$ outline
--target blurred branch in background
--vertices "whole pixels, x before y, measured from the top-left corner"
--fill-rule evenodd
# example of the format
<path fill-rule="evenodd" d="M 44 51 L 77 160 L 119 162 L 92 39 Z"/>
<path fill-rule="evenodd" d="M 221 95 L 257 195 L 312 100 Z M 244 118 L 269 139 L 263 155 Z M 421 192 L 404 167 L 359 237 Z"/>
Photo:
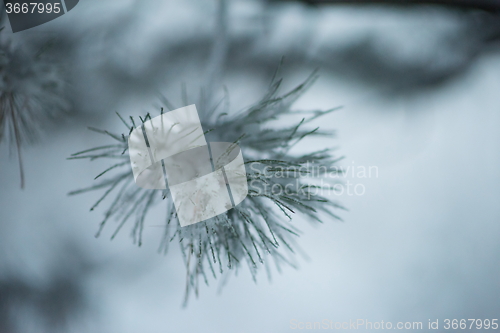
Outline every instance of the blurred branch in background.
<path fill-rule="evenodd" d="M 16 269 L 17 263 L 6 266 L 11 269 L 3 269 L 0 275 L 0 333 L 30 332 L 51 333 L 72 331 L 75 326 L 82 326 L 92 311 L 89 307 L 89 299 L 86 288 L 86 279 L 96 270 L 101 269 L 89 255 L 87 251 L 83 250 L 68 242 L 63 244 L 61 251 L 45 264 L 46 271 L 41 274 L 26 274 L 30 268 L 24 267 L 20 270 Z M 12 258 L 8 255 L 4 255 L 1 259 Z"/>
<path fill-rule="evenodd" d="M 478 9 L 496 13 L 500 11 L 500 2 L 496 0 L 267 0 L 270 2 L 283 2 L 298 1 L 313 5 L 345 4 L 348 5 L 381 5 L 402 6 L 425 5 L 438 5 L 452 8 L 473 9 Z"/>
<path fill-rule="evenodd" d="M 130 58 L 142 63 L 140 72 L 116 59 L 128 51 L 104 53 L 100 58 L 99 73 L 113 90 L 122 90 L 129 94 L 147 93 L 183 75 L 179 68 L 188 68 L 194 71 L 209 68 L 208 81 L 222 80 L 239 75 L 248 76 L 255 86 L 264 86 L 282 56 L 286 55 L 287 69 L 285 74 L 320 68 L 322 74 L 366 85 L 382 97 L 391 97 L 404 94 L 417 94 L 440 86 L 460 77 L 483 55 L 496 50 L 500 40 L 500 24 L 499 15 L 469 7 L 420 5 L 392 6 L 382 2 L 372 1 L 373 6 L 358 6 L 351 2 L 343 2 L 341 6 L 308 6 L 298 1 L 267 1 L 268 6 L 256 6 L 250 11 L 237 10 L 238 2 L 232 2 L 227 7 L 227 20 L 214 20 L 198 34 L 188 34 L 183 38 L 165 37 L 154 47 L 134 59 L 133 52 Z M 345 9 L 350 13 L 350 21 L 341 29 L 348 29 L 349 38 L 339 38 L 346 35 L 338 31 L 340 15 Z M 119 29 L 114 40 L 122 40 L 125 29 Z M 117 42 L 108 38 L 103 44 L 113 45 Z M 267 27 L 257 28 L 264 17 Z M 117 50 L 123 47 L 117 43 Z"/>
<path fill-rule="evenodd" d="M 46 40 L 38 50 L 28 43 L 21 43 L 5 33 L 3 26 L 0 30 L 0 143 L 7 141 L 11 148 L 15 147 L 19 163 L 21 188 L 24 188 L 25 182 L 21 150 L 23 145 L 35 143 L 49 124 L 61 119 L 70 107 L 65 95 L 65 82 L 60 64 L 47 56 L 46 52 L 51 46 L 51 42 Z"/>

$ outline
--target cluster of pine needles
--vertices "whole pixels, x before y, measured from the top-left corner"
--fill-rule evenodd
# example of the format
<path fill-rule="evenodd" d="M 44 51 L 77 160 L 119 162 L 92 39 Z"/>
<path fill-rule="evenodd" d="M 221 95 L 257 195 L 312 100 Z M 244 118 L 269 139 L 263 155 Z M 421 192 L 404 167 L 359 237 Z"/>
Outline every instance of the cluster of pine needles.
<path fill-rule="evenodd" d="M 73 195 L 96 190 L 103 190 L 105 194 L 91 207 L 92 211 L 106 198 L 114 192 L 114 198 L 106 210 L 96 235 L 97 238 L 110 219 L 114 219 L 119 223 L 111 237 L 113 239 L 130 219 L 134 220 L 131 234 L 135 244 L 141 245 L 146 216 L 151 207 L 161 201 L 168 211 L 158 251 L 166 254 L 172 242 L 179 243 L 186 267 L 185 305 L 192 291 L 198 296 L 200 280 L 208 285 L 209 275 L 215 277 L 237 269 L 246 262 L 255 281 L 258 268 L 263 266 L 270 275 L 270 263 L 274 262 L 278 272 L 283 264 L 295 266 L 296 239 L 300 232 L 292 222 L 292 216 L 300 212 L 308 221 L 321 223 L 321 218 L 340 219 L 334 211 L 343 208 L 340 204 L 318 193 L 318 186 L 307 181 L 308 175 L 313 168 L 327 172 L 340 172 L 337 163 L 339 159 L 334 157 L 332 149 L 325 149 L 303 154 L 294 154 L 290 152 L 297 143 L 312 137 L 333 135 L 333 132 L 323 132 L 316 128 L 307 128 L 307 123 L 337 109 L 305 111 L 292 110 L 292 105 L 318 77 L 314 72 L 307 80 L 287 93 L 280 94 L 279 89 L 283 80 L 273 77 L 267 93 L 255 104 L 240 112 L 230 114 L 227 94 L 217 103 L 209 107 L 202 97 L 196 103 L 208 142 L 234 142 L 240 146 L 244 157 L 249 190 L 247 198 L 237 206 L 225 213 L 201 222 L 181 228 L 177 221 L 175 208 L 167 190 L 144 189 L 135 185 L 128 154 L 128 136 L 136 126 L 151 118 L 150 113 L 136 121 L 132 116 L 127 119 L 117 113 L 127 130 L 122 135 L 90 127 L 92 131 L 108 136 L 114 143 L 81 151 L 72 155 L 69 159 L 110 159 L 116 162 L 96 177 L 109 176 L 94 185 L 69 193 Z M 302 120 L 294 126 L 278 128 L 270 123 L 288 116 L 301 116 Z M 176 109 L 166 98 L 162 96 L 162 111 Z M 183 88 L 183 103 L 189 105 L 187 95 Z"/>

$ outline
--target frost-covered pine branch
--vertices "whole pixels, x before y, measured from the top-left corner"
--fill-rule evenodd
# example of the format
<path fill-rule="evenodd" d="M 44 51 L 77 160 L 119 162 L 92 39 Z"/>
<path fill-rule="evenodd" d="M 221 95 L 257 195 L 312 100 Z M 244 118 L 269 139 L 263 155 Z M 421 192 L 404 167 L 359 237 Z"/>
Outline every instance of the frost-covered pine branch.
<path fill-rule="evenodd" d="M 208 285 L 208 275 L 216 277 L 228 270 L 236 270 L 244 263 L 249 267 L 254 280 L 259 267 L 268 265 L 273 260 L 279 270 L 282 263 L 294 266 L 293 256 L 299 229 L 289 221 L 298 212 L 312 222 L 321 222 L 321 216 L 339 219 L 334 211 L 343 207 L 318 193 L 317 188 L 305 180 L 305 176 L 314 169 L 324 172 L 340 172 L 330 149 L 313 150 L 305 154 L 292 154 L 292 149 L 298 142 L 317 136 L 328 136 L 332 134 L 306 126 L 313 120 L 334 110 L 294 111 L 291 106 L 314 81 L 317 75 L 313 74 L 306 81 L 287 93 L 280 94 L 279 89 L 283 80 L 273 78 L 268 91 L 261 100 L 242 112 L 231 115 L 226 96 L 214 107 L 207 108 L 205 103 L 196 103 L 207 139 L 213 142 L 233 142 L 240 145 L 245 159 L 249 195 L 242 203 L 225 213 L 196 224 L 181 227 L 177 221 L 175 208 L 167 190 L 147 190 L 135 185 L 128 154 L 128 136 L 137 125 L 151 118 L 150 114 L 136 119 L 119 116 L 127 130 L 122 135 L 99 129 L 91 128 L 95 132 L 106 135 L 113 142 L 73 154 L 69 159 L 109 159 L 114 161 L 111 166 L 95 177 L 109 176 L 97 184 L 69 193 L 76 194 L 96 190 L 104 190 L 103 196 L 90 208 L 94 210 L 106 197 L 115 195 L 106 210 L 96 235 L 97 237 L 112 218 L 118 222 L 111 239 L 132 219 L 132 238 L 140 247 L 147 213 L 153 205 L 160 203 L 166 207 L 167 215 L 159 251 L 166 254 L 171 243 L 178 243 L 182 251 L 187 274 L 185 303 L 192 290 L 197 295 L 201 278 Z M 278 127 L 270 125 L 271 121 L 298 114 L 304 116 L 299 123 L 288 127 Z M 163 107 L 168 110 L 176 109 L 166 98 L 162 98 Z M 190 103 L 185 96 L 183 101 L 186 105 Z"/>

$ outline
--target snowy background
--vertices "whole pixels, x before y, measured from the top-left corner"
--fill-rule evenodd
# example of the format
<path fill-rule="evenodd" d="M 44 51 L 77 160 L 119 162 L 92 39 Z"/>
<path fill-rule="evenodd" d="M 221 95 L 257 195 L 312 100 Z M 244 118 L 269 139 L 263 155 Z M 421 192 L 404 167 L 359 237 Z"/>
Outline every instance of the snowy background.
<path fill-rule="evenodd" d="M 126 226 L 114 241 L 108 240 L 114 228 L 106 228 L 100 239 L 93 238 L 104 209 L 88 212 L 99 192 L 67 197 L 68 192 L 92 184 L 93 178 L 107 167 L 107 163 L 65 160 L 72 153 L 108 142 L 106 138 L 85 129 L 89 126 L 122 131 L 115 110 L 127 116 L 151 111 L 159 90 L 180 106 L 181 84 L 185 82 L 192 97 L 197 94 L 207 71 L 207 59 L 214 40 L 217 3 L 213 1 L 138 1 L 84 0 L 69 13 L 45 25 L 12 35 L 8 26 L 4 32 L 13 42 L 31 46 L 54 40 L 55 45 L 48 52 L 64 66 L 71 109 L 70 115 L 48 130 L 39 144 L 23 148 L 27 188 L 21 191 L 15 150 L 10 157 L 7 144 L 0 147 L 0 333 L 25 332 L 161 332 L 274 333 L 291 331 L 291 319 L 299 322 L 364 320 L 394 322 L 440 320 L 469 318 L 500 319 L 500 54 L 498 46 L 500 18 L 483 12 L 450 10 L 439 7 L 403 7 L 309 6 L 296 3 L 230 2 L 228 53 L 222 82 L 229 88 L 231 107 L 237 111 L 260 98 L 281 57 L 285 56 L 284 75 L 287 88 L 299 84 L 317 67 L 321 78 L 297 103 L 297 108 L 309 109 L 343 107 L 312 124 L 337 133 L 336 138 L 314 142 L 314 148 L 336 146 L 345 166 L 376 167 L 379 173 L 369 178 L 346 177 L 366 190 L 363 195 L 342 195 L 339 199 L 349 210 L 339 213 L 345 222 L 328 221 L 316 228 L 299 218 L 294 222 L 303 232 L 299 242 L 308 258 L 299 258 L 300 269 L 285 268 L 281 274 L 274 271 L 271 283 L 262 271 L 255 285 L 247 269 L 240 270 L 219 293 L 217 280 L 202 288 L 200 296 L 181 308 L 186 273 L 179 250 L 174 245 L 167 256 L 156 254 L 163 218 L 161 207 L 148 216 L 143 247 L 133 246 Z"/>

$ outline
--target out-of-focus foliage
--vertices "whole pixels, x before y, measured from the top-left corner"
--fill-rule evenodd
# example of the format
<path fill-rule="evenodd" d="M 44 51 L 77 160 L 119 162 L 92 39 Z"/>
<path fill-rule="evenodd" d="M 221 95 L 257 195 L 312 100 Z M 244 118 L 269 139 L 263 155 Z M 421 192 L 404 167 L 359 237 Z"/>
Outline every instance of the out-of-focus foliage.
<path fill-rule="evenodd" d="M 21 45 L 14 45 L 5 34 L 0 32 L 0 142 L 8 141 L 10 145 L 16 147 L 21 175 L 21 187 L 24 187 L 24 176 L 21 153 L 21 145 L 34 143 L 48 122 L 53 121 L 62 115 L 68 108 L 68 104 L 65 98 L 64 91 L 65 85 L 61 75 L 59 66 L 52 62 L 44 59 L 44 47 L 35 52 Z"/>

